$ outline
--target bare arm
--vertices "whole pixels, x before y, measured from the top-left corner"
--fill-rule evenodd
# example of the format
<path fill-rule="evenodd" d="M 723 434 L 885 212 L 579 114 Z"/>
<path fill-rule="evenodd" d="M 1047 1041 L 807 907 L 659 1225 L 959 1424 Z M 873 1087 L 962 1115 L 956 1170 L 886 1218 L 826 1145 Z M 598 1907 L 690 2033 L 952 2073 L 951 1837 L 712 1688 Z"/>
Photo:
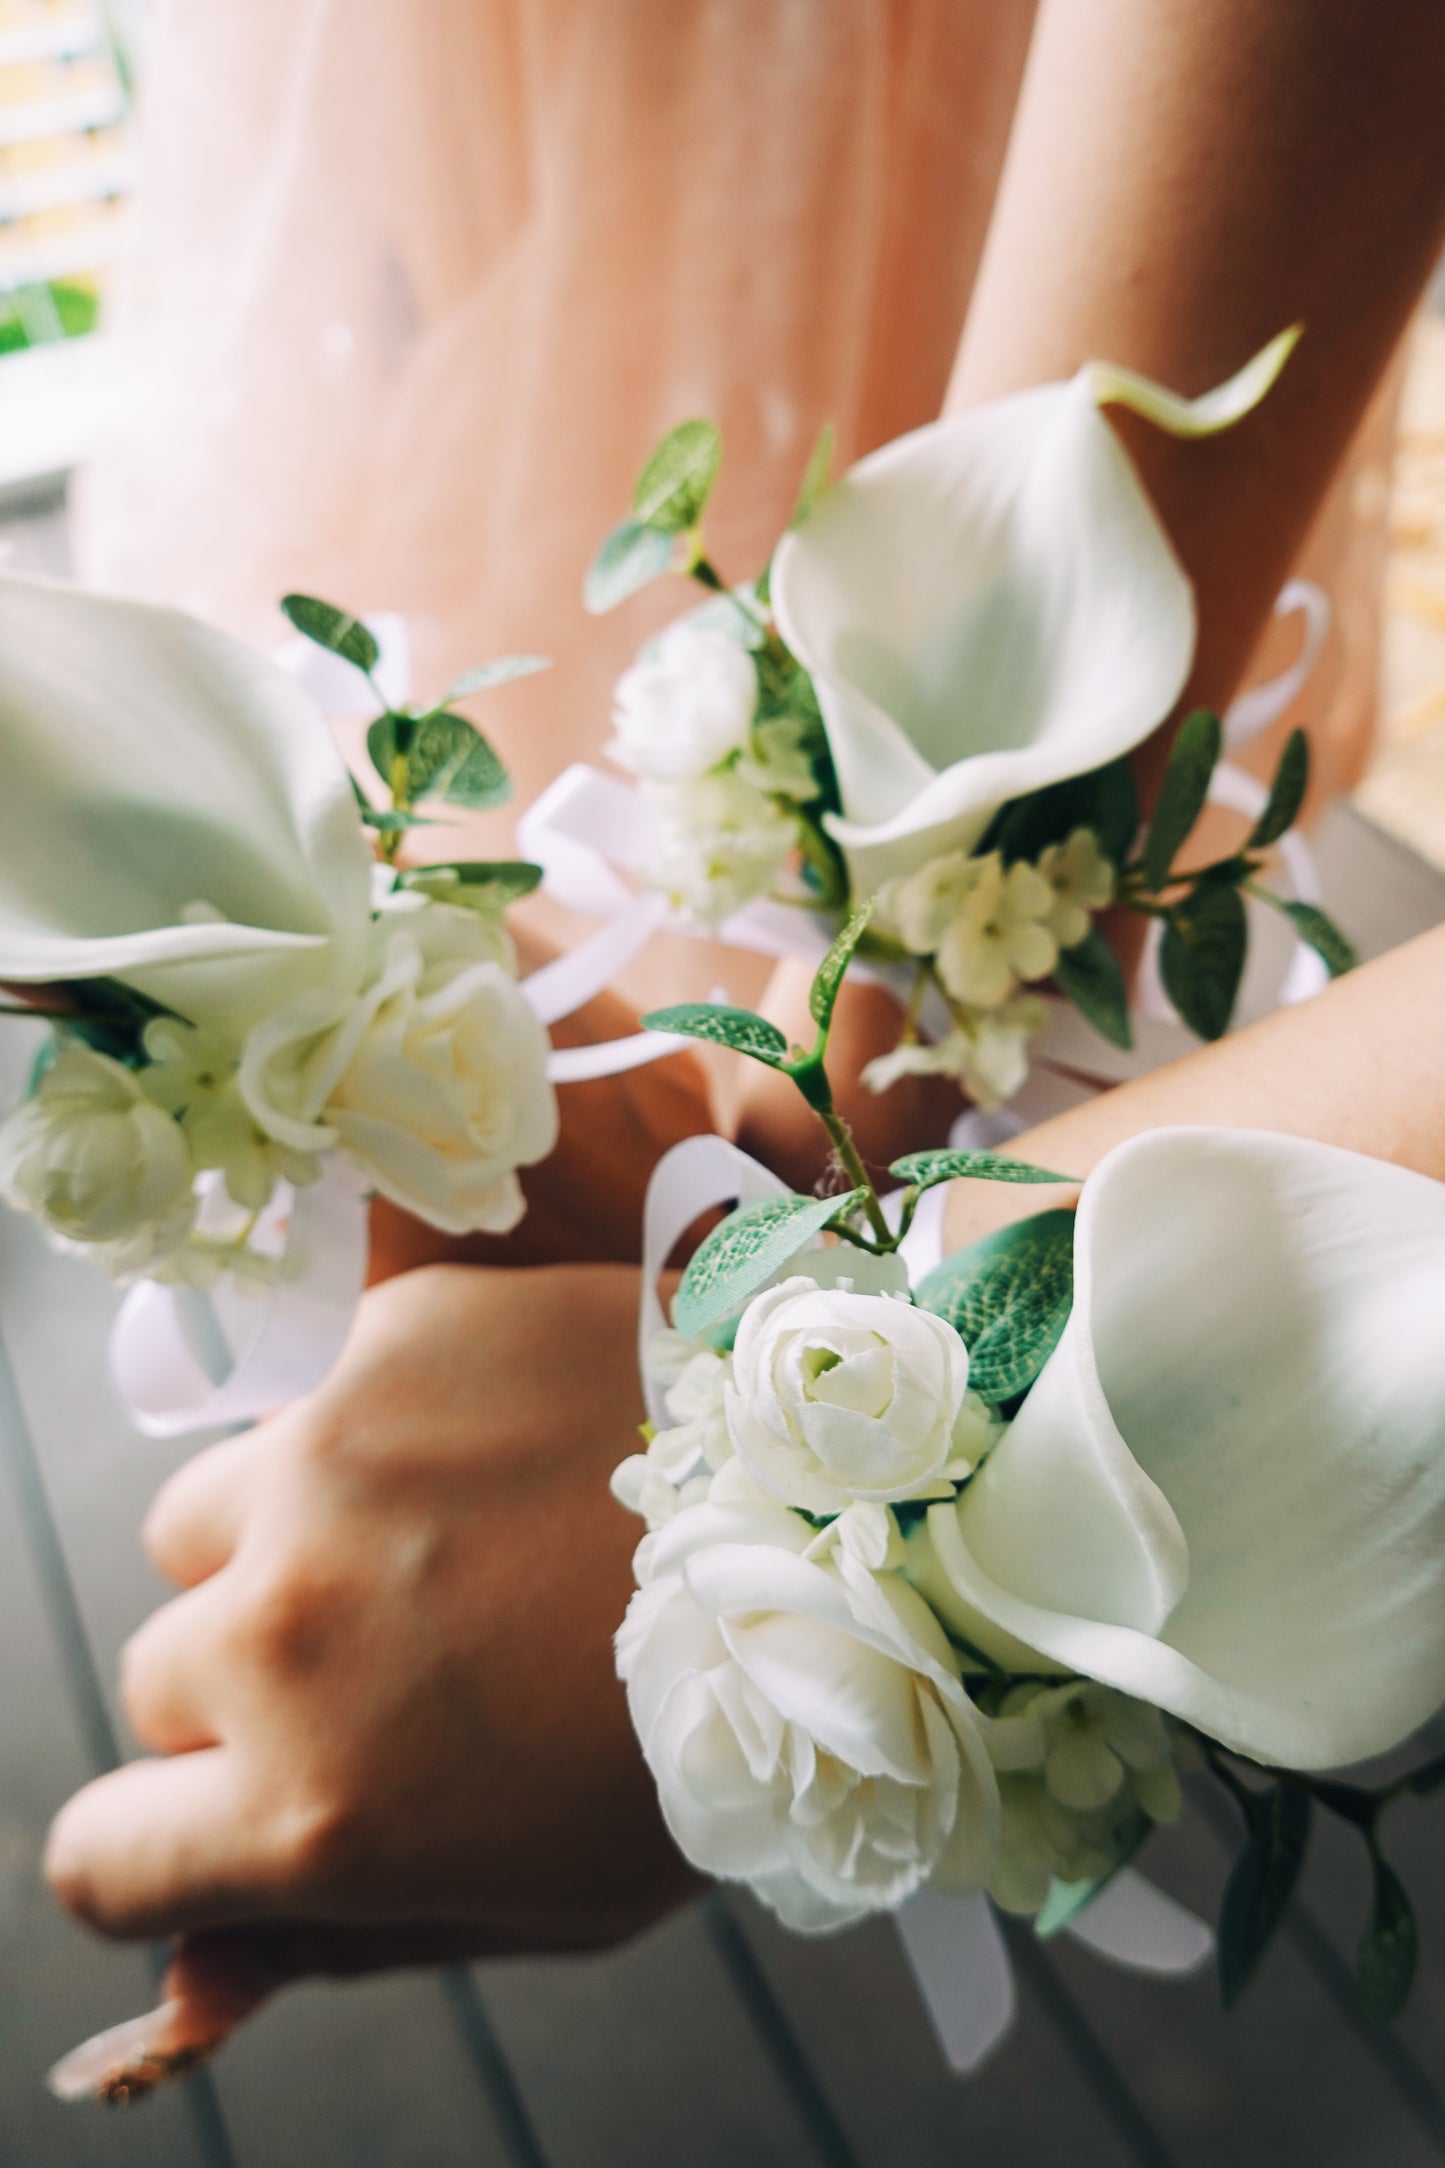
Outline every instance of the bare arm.
<path fill-rule="evenodd" d="M 1333 1143 L 1445 1179 L 1445 932 L 1443 925 L 1340 980 L 1317 1000 L 1270 1016 L 1234 1036 L 1110 1092 L 1032 1130 L 1010 1149 L 1032 1163 L 1085 1176 L 1114 1145 L 1144 1130 L 1196 1123 L 1281 1131 Z M 1070 1191 L 956 1182 L 948 1199 L 947 1244 L 956 1249 L 991 1229 L 1073 1197 Z"/>
<path fill-rule="evenodd" d="M 1180 707 L 1228 701 L 1340 458 L 1361 420 L 1435 259 L 1445 218 L 1445 131 L 1438 125 L 1438 87 L 1445 78 L 1445 10 L 1433 0 L 1269 0 L 1043 0 L 990 234 L 946 406 L 949 412 L 1074 372 L 1089 357 L 1126 364 L 1190 394 L 1222 380 L 1288 322 L 1304 321 L 1308 333 L 1264 406 L 1237 429 L 1208 443 L 1176 443 L 1127 415 L 1114 417 L 1195 586 L 1201 627 L 1196 663 Z M 956 1103 L 949 1091 L 904 1085 L 870 1108 L 851 1090 L 846 1101 L 881 1158 L 934 1137 Z M 810 1173 L 811 1136 L 777 1082 L 749 1077 L 738 1135 L 800 1183 Z M 877 999 L 848 1009 L 858 1066 L 892 1042 L 894 1012 Z M 765 1005 L 783 1027 L 800 1037 L 807 973 L 782 966 Z M 1163 731 L 1139 759 L 1146 804 L 1168 739 Z"/>

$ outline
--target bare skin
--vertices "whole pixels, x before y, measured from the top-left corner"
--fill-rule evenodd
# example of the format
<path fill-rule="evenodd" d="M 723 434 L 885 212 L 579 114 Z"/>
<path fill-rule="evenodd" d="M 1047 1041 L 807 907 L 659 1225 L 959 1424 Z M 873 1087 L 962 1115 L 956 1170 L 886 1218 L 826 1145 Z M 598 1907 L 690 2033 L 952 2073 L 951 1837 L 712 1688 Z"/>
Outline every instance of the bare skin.
<path fill-rule="evenodd" d="M 1433 110 L 1445 62 L 1445 12 L 1429 0 L 1401 0 L 1384 12 L 1343 0 L 1043 0 L 990 232 L 944 410 L 949 414 L 1073 372 L 1091 357 L 1129 366 L 1190 395 L 1223 380 L 1287 323 L 1303 322 L 1307 333 L 1269 399 L 1239 427 L 1205 443 L 1178 443 L 1127 414 L 1113 418 L 1194 584 L 1201 628 L 1194 667 L 1177 711 L 1229 701 L 1335 471 L 1361 422 L 1439 253 L 1445 216 L 1445 140 Z M 761 1070 L 747 1078 L 737 1135 L 805 1190 L 818 1170 L 817 1144 L 793 1094 Z M 880 1137 L 879 1159 L 941 1139 L 959 1098 L 905 1083 L 869 1114 L 855 1067 L 839 1065 L 840 1099 Z M 849 995 L 857 1067 L 896 1038 L 896 1010 Z M 784 964 L 770 986 L 765 1009 L 792 1036 L 803 1036 L 807 972 Z M 1172 717 L 1138 756 L 1142 799 L 1149 805 L 1172 731 Z M 1318 774 L 1338 790 L 1345 778 L 1317 757 Z"/>

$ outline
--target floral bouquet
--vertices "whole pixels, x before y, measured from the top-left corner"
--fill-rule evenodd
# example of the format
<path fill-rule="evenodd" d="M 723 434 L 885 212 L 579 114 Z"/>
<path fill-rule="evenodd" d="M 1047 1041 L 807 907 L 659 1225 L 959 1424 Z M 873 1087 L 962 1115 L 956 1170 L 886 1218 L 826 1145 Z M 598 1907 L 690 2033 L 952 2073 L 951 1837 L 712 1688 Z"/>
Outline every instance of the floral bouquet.
<path fill-rule="evenodd" d="M 1239 1809 L 1244 1845 L 1225 1894 L 1217 1946 L 1226 2003 L 1245 1987 L 1287 1905 L 1319 1808 L 1357 1828 L 1373 1866 L 1374 1901 L 1358 1961 L 1368 2011 L 1389 2018 L 1408 1995 L 1417 1949 L 1410 1905 L 1383 1847 L 1388 1809 L 1445 1784 L 1445 1758 L 1370 1785 L 1323 1773 L 1394 1750 L 1445 1701 L 1445 1187 L 1397 1168 L 1287 1136 L 1189 1127 L 1141 1136 L 1113 1150 L 1084 1184 L 1080 1206 L 1025 1218 L 918 1276 L 905 1260 L 920 1197 L 954 1178 L 1056 1185 L 1069 1177 L 991 1153 L 920 1151 L 896 1162 L 892 1196 L 877 1194 L 833 1105 L 824 1064 L 833 1002 L 867 915 L 851 920 L 813 983 L 814 1046 L 792 1049 L 762 1017 L 713 1007 L 662 1012 L 651 1022 L 732 1047 L 793 1079 L 835 1143 L 831 1194 L 796 1197 L 732 1152 L 731 1195 L 754 1193 L 700 1244 L 677 1287 L 670 1331 L 642 1335 L 650 1407 L 645 1447 L 616 1470 L 614 1492 L 647 1522 L 617 1652 L 634 1722 L 674 1839 L 701 1872 L 746 1884 L 793 1929 L 822 1932 L 900 1906 L 905 1941 L 921 1904 L 952 1907 L 956 1965 L 977 1954 L 981 1893 L 1049 1935 L 1103 1905 L 1156 1825 L 1181 1813 L 1181 1772 L 1221 1784 Z M 654 1266 L 699 1202 L 663 1164 L 677 1210 L 654 1227 Z M 934 1980 L 945 1928 L 930 1914 Z"/>
<path fill-rule="evenodd" d="M 491 808 L 509 796 L 508 775 L 491 745 L 456 705 L 492 685 L 543 666 L 535 657 L 509 657 L 468 673 L 425 710 L 404 708 L 376 687 L 377 639 L 364 623 L 311 597 L 289 596 L 283 606 L 298 632 L 371 682 L 380 709 L 366 740 L 385 798 L 375 806 L 349 776 L 318 708 L 294 676 L 223 635 L 176 613 L 11 578 L 0 583 L 0 730 L 8 780 L 0 811 L 0 979 L 24 995 L 7 1013 L 51 1022 L 26 1102 L 0 1126 L 0 1193 L 119 1279 L 207 1289 L 221 1281 L 338 1292 L 330 1327 L 309 1319 L 311 1370 L 334 1355 L 365 1270 L 361 1193 L 372 1190 L 445 1232 L 508 1231 L 525 1210 L 517 1172 L 550 1152 L 559 1126 L 546 1024 L 568 1008 L 544 973 L 520 986 L 504 914 L 541 876 L 521 861 L 398 865 L 402 838 L 428 824 L 427 808 Z M 266 1389 L 298 1388 L 294 1367 Z"/>
<path fill-rule="evenodd" d="M 867 457 L 830 488 L 831 432 L 816 447 L 790 527 L 759 579 L 730 586 L 708 557 L 700 527 L 722 456 L 715 425 L 687 421 L 660 444 L 638 481 L 633 512 L 604 542 L 586 583 L 589 608 L 606 611 L 662 572 L 686 573 L 712 598 L 668 628 L 618 681 L 610 755 L 638 781 L 631 837 L 617 855 L 688 923 L 751 946 L 822 950 L 849 906 L 878 897 L 863 956 L 896 984 L 905 1007 L 899 1044 L 868 1072 L 879 1091 L 907 1072 L 950 1073 L 984 1110 L 1015 1095 L 1048 1012 L 1032 989 L 1048 982 L 1116 1047 L 1132 1044 L 1125 975 L 1098 918 L 1113 905 L 1159 926 L 1162 985 L 1184 1023 L 1208 1040 L 1228 1028 L 1247 956 L 1246 895 L 1279 907 L 1332 974 L 1351 966 L 1352 949 L 1312 900 L 1277 896 L 1261 877 L 1304 800 L 1309 764 L 1302 732 L 1287 739 L 1270 791 L 1220 764 L 1221 718 L 1199 709 L 1180 726 L 1148 833 L 1143 834 L 1128 755 L 1167 718 L 1187 680 L 1196 644 L 1192 588 L 1103 409 L 1121 405 L 1176 437 L 1202 437 L 1232 426 L 1266 395 L 1298 336 L 1284 332 L 1229 382 L 1192 401 L 1107 364 L 918 430 Z M 1223 858 L 1192 864 L 1185 847 L 1209 795 L 1233 782 L 1255 815 L 1244 846 Z M 557 802 L 560 822 L 616 851 L 617 811 L 572 783 Z"/>

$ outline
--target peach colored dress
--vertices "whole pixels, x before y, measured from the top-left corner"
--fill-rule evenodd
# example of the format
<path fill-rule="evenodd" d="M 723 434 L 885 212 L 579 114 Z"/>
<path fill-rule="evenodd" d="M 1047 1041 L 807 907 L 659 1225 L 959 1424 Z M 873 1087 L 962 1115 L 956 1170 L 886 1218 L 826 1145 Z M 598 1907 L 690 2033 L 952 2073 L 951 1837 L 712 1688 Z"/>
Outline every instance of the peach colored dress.
<path fill-rule="evenodd" d="M 581 612 L 582 573 L 599 538 L 626 508 L 633 473 L 661 431 L 689 413 L 717 416 L 727 454 L 708 539 L 730 577 L 757 571 L 782 525 L 818 427 L 833 419 L 844 461 L 937 413 L 957 345 L 1013 111 L 1033 14 L 1025 0 L 369 0 L 161 0 L 154 19 L 136 245 L 116 318 L 141 391 L 129 421 L 81 491 L 81 570 L 103 584 L 185 605 L 264 642 L 283 633 L 275 599 L 290 587 L 409 616 L 421 693 L 494 652 L 543 651 L 556 669 L 491 696 L 485 717 L 529 799 L 569 760 L 595 756 L 606 734 L 608 687 L 644 632 L 687 599 L 672 581 L 601 622 Z M 1355 765 L 1374 672 L 1369 608 L 1324 689 L 1337 774 Z M 1332 563 L 1370 548 L 1375 517 L 1355 480 L 1324 514 Z"/>

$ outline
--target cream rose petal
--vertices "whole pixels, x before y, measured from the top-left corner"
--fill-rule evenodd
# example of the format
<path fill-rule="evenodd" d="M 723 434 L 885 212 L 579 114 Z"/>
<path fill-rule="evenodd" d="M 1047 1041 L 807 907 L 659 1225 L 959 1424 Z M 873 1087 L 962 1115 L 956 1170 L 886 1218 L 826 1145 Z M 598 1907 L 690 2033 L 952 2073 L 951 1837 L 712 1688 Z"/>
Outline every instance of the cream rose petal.
<path fill-rule="evenodd" d="M 1076 1229 L 1076 1303 L 1064 1335 L 1014 1425 L 960 1500 L 929 1515 L 934 1551 L 955 1592 L 974 1613 L 1058 1663 L 1170 1711 L 1247 1755 L 1301 1769 L 1341 1765 L 1389 1750 L 1432 1714 L 1445 1696 L 1445 1185 L 1332 1147 L 1269 1134 L 1194 1128 L 1155 1132 L 1117 1148 L 1087 1183 Z"/>
<path fill-rule="evenodd" d="M 0 578 L 0 743 L 7 785 L 0 797 L 0 979 L 33 982 L 119 976 L 194 1020 L 243 1026 L 305 985 L 353 983 L 361 968 L 369 926 L 369 857 L 342 762 L 317 707 L 287 674 L 237 642 L 181 614 L 35 581 Z"/>

